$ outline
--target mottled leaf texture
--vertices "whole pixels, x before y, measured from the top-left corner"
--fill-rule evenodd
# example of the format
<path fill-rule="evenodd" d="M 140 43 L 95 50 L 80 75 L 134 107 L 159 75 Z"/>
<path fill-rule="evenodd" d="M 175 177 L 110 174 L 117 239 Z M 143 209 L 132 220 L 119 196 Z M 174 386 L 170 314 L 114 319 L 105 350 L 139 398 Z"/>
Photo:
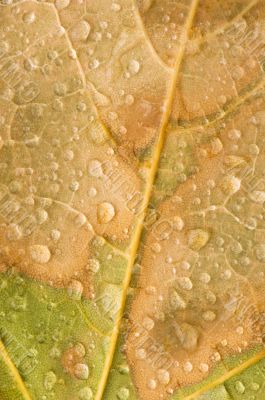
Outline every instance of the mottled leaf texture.
<path fill-rule="evenodd" d="M 265 2 L 260 0 L 0 0 L 0 400 L 265 400 L 265 394 L 265 113 L 264 71 L 265 67 Z"/>

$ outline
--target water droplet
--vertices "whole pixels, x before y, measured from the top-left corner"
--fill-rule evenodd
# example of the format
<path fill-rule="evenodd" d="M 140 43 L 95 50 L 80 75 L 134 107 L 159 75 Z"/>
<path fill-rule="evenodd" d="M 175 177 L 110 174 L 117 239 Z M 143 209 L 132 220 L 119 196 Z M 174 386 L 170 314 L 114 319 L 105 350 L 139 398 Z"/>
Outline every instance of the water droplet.
<path fill-rule="evenodd" d="M 134 97 L 131 95 L 127 95 L 125 98 L 125 104 L 128 105 L 132 105 L 134 102 Z"/>
<path fill-rule="evenodd" d="M 235 384 L 235 388 L 238 393 L 243 394 L 245 392 L 245 388 L 244 384 L 240 381 L 237 381 Z"/>
<path fill-rule="evenodd" d="M 149 379 L 147 383 L 147 388 L 151 390 L 155 390 L 157 386 L 157 383 L 155 379 Z"/>
<path fill-rule="evenodd" d="M 154 323 L 153 319 L 149 318 L 150 317 L 145 317 L 143 321 L 143 327 L 149 331 L 153 329 L 154 325 Z"/>
<path fill-rule="evenodd" d="M 20 227 L 16 224 L 14 223 L 10 223 L 12 224 L 9 224 L 7 232 L 7 239 L 11 241 L 19 240 L 22 236 L 22 231 Z"/>
<path fill-rule="evenodd" d="M 181 231 L 184 227 L 184 222 L 182 218 L 178 216 L 175 216 L 173 219 L 173 225 L 174 229 L 179 230 L 177 231 Z"/>
<path fill-rule="evenodd" d="M 211 278 L 211 276 L 207 273 L 203 272 L 205 273 L 201 273 L 200 276 L 200 278 L 199 278 L 202 283 L 206 283 L 206 284 L 210 282 Z"/>
<path fill-rule="evenodd" d="M 92 400 L 93 398 L 93 393 L 91 389 L 92 388 L 86 387 L 82 388 L 79 392 L 79 399 L 82 400 Z"/>
<path fill-rule="evenodd" d="M 53 229 L 50 234 L 51 239 L 54 241 L 58 241 L 60 239 L 61 233 L 59 230 L 55 229 Z"/>
<path fill-rule="evenodd" d="M 199 367 L 200 371 L 204 373 L 208 372 L 209 368 L 208 364 L 204 363 L 201 363 Z"/>
<path fill-rule="evenodd" d="M 38 224 L 42 224 L 48 220 L 48 214 L 46 210 L 42 209 L 38 209 L 36 212 L 36 217 Z"/>
<path fill-rule="evenodd" d="M 23 20 L 26 24 L 30 24 L 34 22 L 36 20 L 36 16 L 34 12 L 28 12 L 23 15 Z"/>
<path fill-rule="evenodd" d="M 170 295 L 170 305 L 173 310 L 184 310 L 187 306 L 186 302 L 182 299 L 182 297 L 178 294 L 176 290 L 174 289 Z"/>
<path fill-rule="evenodd" d="M 178 278 L 178 280 L 179 285 L 183 288 L 181 289 L 190 290 L 193 288 L 193 285 L 190 279 L 191 278 L 185 277 L 182 277 Z"/>
<path fill-rule="evenodd" d="M 161 245 L 157 242 L 153 244 L 151 248 L 152 248 L 152 251 L 158 254 L 159 252 L 160 254 L 161 249 Z"/>
<path fill-rule="evenodd" d="M 83 20 L 81 21 L 79 21 L 75 27 L 72 30 L 70 34 L 72 40 L 77 41 L 85 41 L 89 35 L 91 29 L 90 25 L 87 21 Z"/>
<path fill-rule="evenodd" d="M 258 155 L 260 151 L 258 146 L 255 144 L 250 144 L 249 147 L 249 152 L 252 156 L 256 156 Z"/>
<path fill-rule="evenodd" d="M 89 67 L 92 69 L 97 69 L 99 67 L 100 63 L 98 59 L 94 59 L 89 63 Z"/>
<path fill-rule="evenodd" d="M 78 343 L 74 346 L 74 350 L 76 354 L 80 357 L 84 357 L 86 353 L 86 351 L 85 347 L 82 343 Z"/>
<path fill-rule="evenodd" d="M 261 386 L 257 383 L 253 382 L 251 385 L 251 389 L 255 391 L 258 391 L 260 387 Z"/>
<path fill-rule="evenodd" d="M 77 103 L 76 108 L 79 112 L 83 112 L 86 111 L 87 107 L 85 102 L 81 101 Z"/>
<path fill-rule="evenodd" d="M 77 363 L 74 367 L 74 373 L 77 379 L 84 380 L 86 380 L 88 378 L 89 374 L 89 369 L 87 364 L 81 363 Z"/>
<path fill-rule="evenodd" d="M 146 359 L 146 353 L 145 349 L 141 348 L 137 349 L 136 348 L 135 354 L 136 358 L 140 360 L 142 360 Z"/>
<path fill-rule="evenodd" d="M 111 8 L 112 11 L 119 12 L 121 9 L 121 5 L 117 3 L 112 3 Z"/>
<path fill-rule="evenodd" d="M 70 0 L 55 0 L 55 5 L 58 10 L 61 10 L 68 7 L 70 3 Z"/>
<path fill-rule="evenodd" d="M 125 400 L 129 399 L 129 395 L 130 395 L 129 389 L 125 388 L 127 387 L 123 387 L 119 389 L 117 393 L 117 398 L 120 400 Z"/>
<path fill-rule="evenodd" d="M 30 251 L 30 255 L 33 261 L 42 264 L 44 264 L 49 262 L 51 255 L 51 254 L 48 247 L 44 245 L 31 245 L 29 251 Z"/>
<path fill-rule="evenodd" d="M 240 179 L 234 176 L 227 176 L 222 180 L 221 184 L 221 188 L 222 190 L 225 194 L 230 196 L 234 194 L 239 190 L 241 186 L 241 182 Z"/>
<path fill-rule="evenodd" d="M 115 214 L 115 209 L 113 205 L 111 203 L 107 202 L 102 202 L 98 207 L 98 213 L 97 211 L 98 219 L 99 223 L 104 224 L 108 223 L 109 222 L 114 218 Z"/>
<path fill-rule="evenodd" d="M 193 366 L 191 362 L 190 363 L 189 361 L 185 363 L 183 368 L 185 372 L 189 373 L 190 372 L 193 370 Z"/>
<path fill-rule="evenodd" d="M 140 64 L 137 60 L 133 59 L 132 61 L 131 59 L 128 65 L 128 70 L 130 73 L 130 74 L 134 75 L 138 73 L 140 69 Z"/>
<path fill-rule="evenodd" d="M 234 80 L 239 80 L 244 76 L 245 72 L 245 71 L 242 67 L 238 66 L 236 66 L 233 70 L 231 75 Z"/>
<path fill-rule="evenodd" d="M 205 311 L 202 316 L 205 321 L 210 322 L 214 321 L 216 319 L 216 315 L 215 312 L 214 312 L 210 310 L 206 311 Z"/>
<path fill-rule="evenodd" d="M 237 129 L 231 129 L 228 133 L 228 137 L 230 140 L 234 140 L 235 141 L 240 139 L 241 137 L 241 131 Z"/>
<path fill-rule="evenodd" d="M 125 126 L 121 126 L 119 129 L 119 131 L 121 135 L 125 135 L 127 132 L 127 128 Z"/>
<path fill-rule="evenodd" d="M 242 326 L 240 326 L 236 328 L 236 333 L 240 335 L 242 335 L 244 332 L 244 330 Z"/>
<path fill-rule="evenodd" d="M 71 150 L 69 149 L 65 151 L 64 156 L 65 161 L 69 161 L 73 160 L 74 156 L 74 152 Z"/>
<path fill-rule="evenodd" d="M 186 261 L 182 261 L 184 262 L 181 262 L 180 267 L 184 270 L 189 270 L 191 267 L 190 263 Z"/>
<path fill-rule="evenodd" d="M 75 217 L 75 224 L 79 227 L 84 226 L 82 225 L 86 224 L 87 220 L 86 216 L 84 214 L 80 213 Z"/>
<path fill-rule="evenodd" d="M 89 132 L 91 138 L 94 143 L 98 144 L 102 144 L 106 139 L 106 134 L 104 130 L 99 126 L 95 124 L 91 126 Z"/>
<path fill-rule="evenodd" d="M 51 391 L 56 383 L 57 382 L 57 378 L 54 372 L 52 371 L 48 371 L 50 372 L 47 372 L 44 378 L 44 386 L 46 390 Z"/>
<path fill-rule="evenodd" d="M 211 150 L 213 155 L 217 155 L 218 154 L 222 151 L 223 147 L 223 145 L 220 139 L 218 138 L 216 138 L 211 141 Z"/>
<path fill-rule="evenodd" d="M 188 244 L 191 249 L 195 251 L 198 251 L 206 245 L 210 238 L 209 232 L 201 229 L 194 229 L 196 230 L 191 230 L 188 235 Z"/>
<path fill-rule="evenodd" d="M 100 264 L 98 260 L 94 258 L 92 258 L 88 260 L 87 269 L 92 272 L 95 273 L 97 273 L 98 272 L 100 268 Z"/>
<path fill-rule="evenodd" d="M 102 163 L 100 161 L 96 160 L 91 160 L 89 163 L 88 171 L 91 176 L 95 177 L 99 177 L 103 175 L 102 167 Z"/>
<path fill-rule="evenodd" d="M 77 280 L 73 279 L 68 286 L 67 291 L 68 295 L 75 300 L 80 300 L 82 296 L 83 290 L 83 286 L 81 282 Z"/>
<path fill-rule="evenodd" d="M 196 348 L 198 343 L 199 335 L 198 331 L 192 325 L 185 323 L 179 324 L 175 321 L 174 326 L 175 330 L 177 338 L 178 338 L 183 349 L 190 351 L 194 351 Z"/>
<path fill-rule="evenodd" d="M 259 191 L 257 190 L 250 193 L 250 197 L 255 203 L 262 204 L 265 202 L 265 191 Z"/>
<path fill-rule="evenodd" d="M 227 101 L 227 97 L 225 95 L 222 95 L 218 96 L 217 100 L 219 104 L 224 105 Z"/>
<path fill-rule="evenodd" d="M 158 380 L 161 384 L 166 385 L 170 382 L 170 375 L 168 371 L 164 369 L 159 369 L 157 372 L 157 374 Z"/>
<path fill-rule="evenodd" d="M 54 85 L 54 93 L 59 96 L 65 96 L 67 92 L 67 88 L 65 84 L 58 82 L 57 81 Z"/>
<path fill-rule="evenodd" d="M 212 291 L 208 291 L 206 295 L 206 298 L 209 303 L 214 304 L 216 303 L 216 296 Z"/>
<path fill-rule="evenodd" d="M 265 262 L 265 244 L 260 244 L 256 246 L 255 250 L 256 258 L 261 262 Z"/>

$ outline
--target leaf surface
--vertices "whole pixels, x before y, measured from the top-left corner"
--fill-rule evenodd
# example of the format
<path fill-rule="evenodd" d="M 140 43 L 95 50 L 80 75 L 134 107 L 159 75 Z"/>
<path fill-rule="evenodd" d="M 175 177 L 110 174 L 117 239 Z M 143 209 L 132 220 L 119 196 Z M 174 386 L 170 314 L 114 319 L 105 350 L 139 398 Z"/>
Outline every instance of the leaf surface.
<path fill-rule="evenodd" d="M 264 3 L 257 0 L 168 0 L 78 1 L 74 0 L 36 1 L 1 1 L 0 10 L 0 277 L 0 398 L 4 400 L 63 400 L 214 399 L 221 400 L 264 399 L 264 263 L 265 259 L 264 222 L 265 185 L 264 178 Z"/>

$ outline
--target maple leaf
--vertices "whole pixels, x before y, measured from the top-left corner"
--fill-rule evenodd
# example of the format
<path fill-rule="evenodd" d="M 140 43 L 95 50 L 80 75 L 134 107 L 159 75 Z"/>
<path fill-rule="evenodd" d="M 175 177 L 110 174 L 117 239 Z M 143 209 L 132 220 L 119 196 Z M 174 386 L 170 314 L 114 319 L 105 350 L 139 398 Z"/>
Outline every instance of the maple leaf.
<path fill-rule="evenodd" d="M 223 400 L 264 398 L 264 263 L 265 259 L 264 220 L 265 185 L 264 178 L 264 33 L 265 5 L 259 0 L 102 0 L 2 1 L 0 8 L 0 394 L 2 400 L 62 399 L 67 400 L 208 399 Z"/>

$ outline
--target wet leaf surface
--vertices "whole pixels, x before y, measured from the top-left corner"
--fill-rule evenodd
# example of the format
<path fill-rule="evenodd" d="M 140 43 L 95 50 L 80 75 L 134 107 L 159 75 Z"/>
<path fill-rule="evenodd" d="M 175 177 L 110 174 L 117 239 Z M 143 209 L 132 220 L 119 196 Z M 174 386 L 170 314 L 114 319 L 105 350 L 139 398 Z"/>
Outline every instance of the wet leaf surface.
<path fill-rule="evenodd" d="M 0 367 L 0 398 L 4 400 L 100 400 L 169 399 L 262 400 L 264 396 L 264 299 L 265 225 L 264 134 L 265 122 L 264 83 L 265 5 L 259 0 L 163 0 L 99 0 L 11 1 L 1 0 L 0 5 Z"/>

